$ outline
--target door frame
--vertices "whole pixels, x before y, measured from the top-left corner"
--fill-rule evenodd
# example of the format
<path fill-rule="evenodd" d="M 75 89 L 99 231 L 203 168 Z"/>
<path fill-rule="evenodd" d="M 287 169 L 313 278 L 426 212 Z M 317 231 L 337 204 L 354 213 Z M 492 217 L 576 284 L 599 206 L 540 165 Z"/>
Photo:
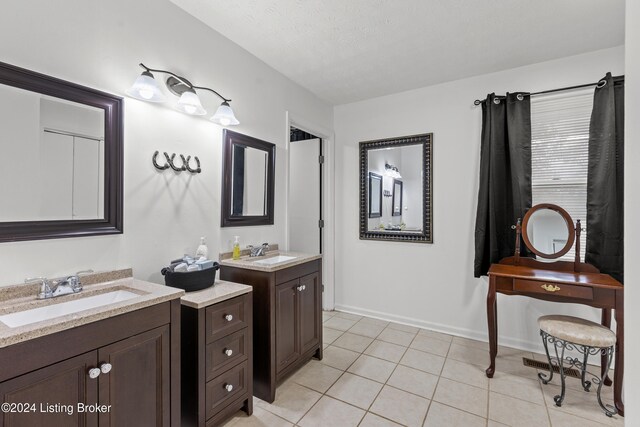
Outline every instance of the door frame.
<path fill-rule="evenodd" d="M 324 288 L 322 295 L 322 306 L 324 310 L 333 310 L 335 306 L 335 160 L 335 140 L 333 131 L 286 110 L 285 118 L 286 132 L 286 160 L 285 225 L 285 238 L 286 250 L 290 248 L 289 220 L 290 176 L 290 127 L 293 126 L 312 134 L 322 139 L 322 150 L 324 158 L 322 186 L 322 207 L 324 223 L 323 241 L 322 284 Z"/>

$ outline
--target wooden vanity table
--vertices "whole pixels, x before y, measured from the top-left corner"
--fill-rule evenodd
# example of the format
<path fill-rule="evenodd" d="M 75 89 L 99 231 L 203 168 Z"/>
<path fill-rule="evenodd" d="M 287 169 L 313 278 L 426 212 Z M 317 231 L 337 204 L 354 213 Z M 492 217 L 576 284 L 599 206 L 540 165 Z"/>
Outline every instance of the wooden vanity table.
<path fill-rule="evenodd" d="M 544 204 L 535 206 L 528 211 L 521 227 L 518 220 L 515 256 L 502 259 L 499 263 L 490 265 L 489 273 L 489 288 L 487 298 L 488 329 L 490 350 L 490 365 L 486 371 L 487 377 L 492 378 L 495 371 L 495 361 L 498 349 L 497 336 L 497 311 L 496 294 L 519 295 L 554 302 L 583 304 L 602 309 L 602 324 L 609 328 L 611 323 L 611 310 L 615 310 L 617 340 L 615 349 L 614 394 L 614 402 L 619 414 L 624 416 L 624 405 L 622 399 L 622 392 L 624 365 L 624 289 L 622 284 L 609 275 L 601 273 L 592 265 L 580 261 L 579 239 L 581 228 L 579 220 L 574 230 L 572 220 L 566 211 L 554 205 Z M 569 226 L 565 247 L 552 255 L 536 249 L 527 231 L 531 216 L 540 209 L 550 209 L 560 214 Z M 569 251 L 575 242 L 575 261 L 542 262 L 532 258 L 520 257 L 520 232 L 528 248 L 538 256 L 549 259 L 561 257 Z M 611 381 L 607 379 L 604 384 L 611 385 Z"/>

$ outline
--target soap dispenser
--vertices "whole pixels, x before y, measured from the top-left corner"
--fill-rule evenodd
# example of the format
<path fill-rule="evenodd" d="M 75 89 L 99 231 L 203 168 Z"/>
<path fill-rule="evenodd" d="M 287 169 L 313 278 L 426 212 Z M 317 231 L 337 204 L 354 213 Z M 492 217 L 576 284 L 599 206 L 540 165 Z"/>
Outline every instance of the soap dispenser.
<path fill-rule="evenodd" d="M 201 237 L 200 242 L 200 244 L 197 249 L 195 254 L 195 258 L 198 259 L 202 257 L 207 258 L 208 258 L 208 248 L 205 241 L 205 237 Z"/>
<path fill-rule="evenodd" d="M 235 239 L 233 246 L 233 253 L 232 257 L 235 261 L 236 260 L 240 259 L 240 254 L 241 250 L 240 249 L 239 236 L 235 236 L 234 235 Z"/>

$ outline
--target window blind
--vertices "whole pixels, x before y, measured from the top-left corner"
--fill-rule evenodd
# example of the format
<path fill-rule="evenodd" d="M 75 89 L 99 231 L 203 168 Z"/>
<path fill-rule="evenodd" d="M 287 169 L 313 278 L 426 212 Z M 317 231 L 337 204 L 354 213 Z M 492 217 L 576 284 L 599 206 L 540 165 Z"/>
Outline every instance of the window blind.
<path fill-rule="evenodd" d="M 584 251 L 586 243 L 586 205 L 589 123 L 593 105 L 593 88 L 531 97 L 532 150 L 532 201 L 534 205 L 541 203 L 552 203 L 562 207 L 570 214 L 574 221 L 580 219 L 583 228 L 580 245 L 581 249 L 581 260 L 584 260 Z M 562 258 L 568 260 L 573 260 L 575 256 L 574 248 Z"/>

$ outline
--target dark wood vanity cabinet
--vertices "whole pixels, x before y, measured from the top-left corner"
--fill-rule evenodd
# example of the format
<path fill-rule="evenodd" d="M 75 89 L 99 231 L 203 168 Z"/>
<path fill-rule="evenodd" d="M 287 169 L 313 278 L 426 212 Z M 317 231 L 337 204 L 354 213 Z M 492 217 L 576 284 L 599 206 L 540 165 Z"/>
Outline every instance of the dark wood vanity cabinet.
<path fill-rule="evenodd" d="M 27 341 L 0 349 L 0 359 L 6 362 L 0 366 L 0 397 L 4 403 L 20 405 L 32 404 L 28 412 L 3 411 L 0 415 L 0 427 L 47 426 L 55 427 L 80 426 L 86 427 L 109 426 L 179 426 L 180 401 L 179 352 L 179 299 Z"/>
<path fill-rule="evenodd" d="M 253 364 L 252 337 L 252 292 L 200 308 L 182 305 L 182 427 L 212 427 L 220 425 L 230 416 L 241 408 L 250 416 L 253 410 L 252 377 Z"/>
<path fill-rule="evenodd" d="M 255 396 L 268 402 L 274 402 L 277 383 L 312 357 L 322 358 L 322 307 L 321 260 L 317 259 L 301 264 L 270 272 L 254 270 L 223 265 L 221 269 L 221 279 L 245 284 L 253 286 L 254 302 L 253 320 L 254 330 L 254 353 L 253 392 Z"/>

